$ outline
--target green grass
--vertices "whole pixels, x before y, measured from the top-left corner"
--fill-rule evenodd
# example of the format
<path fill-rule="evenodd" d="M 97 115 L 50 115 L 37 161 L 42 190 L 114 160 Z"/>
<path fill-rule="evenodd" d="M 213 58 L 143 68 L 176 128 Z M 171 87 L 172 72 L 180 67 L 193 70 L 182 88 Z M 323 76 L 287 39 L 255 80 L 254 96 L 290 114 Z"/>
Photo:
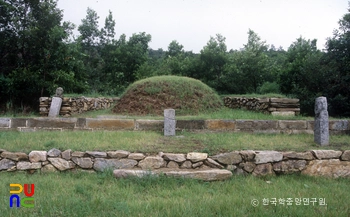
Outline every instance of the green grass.
<path fill-rule="evenodd" d="M 94 216 L 233 216 L 246 217 L 255 216 L 259 217 L 282 216 L 290 217 L 299 216 L 313 216 L 326 217 L 330 216 L 345 217 L 350 215 L 349 203 L 350 195 L 347 190 L 350 183 L 350 179 L 332 179 L 320 177 L 310 177 L 298 175 L 287 175 L 275 177 L 265 177 L 259 178 L 252 176 L 235 176 L 230 180 L 219 182 L 208 182 L 160 177 L 148 177 L 140 179 L 131 178 L 118 180 L 113 178 L 110 173 L 91 174 L 81 173 L 41 174 L 27 175 L 23 173 L 14 173 L 2 172 L 1 177 L 0 194 L 0 204 L 1 216 L 15 216 L 19 217 L 26 216 L 81 216 L 85 217 Z M 9 183 L 35 183 L 35 208 L 9 208 Z M 286 198 L 315 198 L 325 198 L 326 206 L 317 204 L 313 205 L 296 205 L 293 201 L 293 205 L 262 205 L 264 198 Z M 256 208 L 250 204 L 253 199 L 259 200 L 259 204 Z"/>
<path fill-rule="evenodd" d="M 330 138 L 331 145 L 323 147 L 316 145 L 313 141 L 313 135 L 302 134 L 298 135 L 274 134 L 260 134 L 238 133 L 227 132 L 215 133 L 208 133 L 178 132 L 176 137 L 164 137 L 161 132 L 153 132 L 119 131 L 115 132 L 107 131 L 97 131 L 93 132 L 81 131 L 47 132 L 33 132 L 29 133 L 17 132 L 11 132 L 0 132 L 0 149 L 4 149 L 10 151 L 20 151 L 28 153 L 33 150 L 49 150 L 52 148 L 57 148 L 61 150 L 71 149 L 75 151 L 83 151 L 94 150 L 98 151 L 117 150 L 125 150 L 133 152 L 139 152 L 156 153 L 161 151 L 166 152 L 186 153 L 193 151 L 205 152 L 212 154 L 226 151 L 241 150 L 259 150 L 300 151 L 319 149 L 350 150 L 350 135 L 332 135 Z"/>
<path fill-rule="evenodd" d="M 127 112 L 135 114 L 161 114 L 165 108 L 175 108 L 178 114 L 196 114 L 203 111 L 212 111 L 222 107 L 223 103 L 218 94 L 210 87 L 198 80 L 192 78 L 179 76 L 156 76 L 137 81 L 130 85 L 121 96 L 120 100 L 112 111 L 119 112 Z"/>

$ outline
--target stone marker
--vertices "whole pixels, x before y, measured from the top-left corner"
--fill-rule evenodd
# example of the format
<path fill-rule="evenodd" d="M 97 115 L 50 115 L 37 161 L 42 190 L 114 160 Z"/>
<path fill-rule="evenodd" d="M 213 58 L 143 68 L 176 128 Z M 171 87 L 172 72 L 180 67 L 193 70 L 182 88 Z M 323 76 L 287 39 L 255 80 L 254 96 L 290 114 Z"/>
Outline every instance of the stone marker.
<path fill-rule="evenodd" d="M 173 109 L 168 109 L 164 110 L 164 136 L 175 136 L 176 121 L 175 120 L 175 110 Z"/>
<path fill-rule="evenodd" d="M 56 90 L 54 97 L 58 97 L 62 98 L 63 96 L 63 88 L 62 87 L 58 87 Z"/>
<path fill-rule="evenodd" d="M 329 145 L 329 124 L 327 106 L 327 101 L 326 97 L 317 97 L 315 101 L 315 112 L 314 133 L 314 141 L 318 144 L 322 146 Z"/>
<path fill-rule="evenodd" d="M 57 117 L 59 114 L 61 107 L 62 103 L 62 99 L 58 97 L 53 97 L 52 100 L 49 112 L 48 117 Z"/>

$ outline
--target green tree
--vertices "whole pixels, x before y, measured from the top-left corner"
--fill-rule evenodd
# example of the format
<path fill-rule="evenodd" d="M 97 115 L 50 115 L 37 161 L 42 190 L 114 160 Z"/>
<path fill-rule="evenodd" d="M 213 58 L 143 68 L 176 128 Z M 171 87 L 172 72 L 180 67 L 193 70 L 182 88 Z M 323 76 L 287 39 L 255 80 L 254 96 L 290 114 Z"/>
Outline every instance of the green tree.
<path fill-rule="evenodd" d="M 253 31 L 249 29 L 248 34 L 248 42 L 244 46 L 244 48 L 240 51 L 235 53 L 236 57 L 236 64 L 240 73 L 244 76 L 242 81 L 246 87 L 246 92 L 257 92 L 259 86 L 263 84 L 267 80 L 268 72 L 268 57 L 266 53 L 268 47 L 265 41 L 262 41 L 260 37 Z"/>
<path fill-rule="evenodd" d="M 83 60 L 86 73 L 88 77 L 88 83 L 90 87 L 90 91 L 95 92 L 99 92 L 100 88 L 102 84 L 101 80 L 102 74 L 101 76 L 102 64 L 102 60 L 99 48 L 100 48 L 100 37 L 101 33 L 99 29 L 98 22 L 99 17 L 94 9 L 88 8 L 87 10 L 87 14 L 85 18 L 81 20 L 83 22 L 78 26 L 78 30 L 80 34 L 77 41 L 80 45 L 81 51 L 81 59 Z"/>
<path fill-rule="evenodd" d="M 325 57 L 325 61 L 327 65 L 327 78 L 328 78 L 326 94 L 325 94 L 328 98 L 330 110 L 330 115 L 342 116 L 346 116 L 350 117 L 350 50 L 350 13 L 347 13 L 340 19 L 339 24 L 339 28 L 335 30 L 332 37 L 327 40 L 326 46 L 327 52 Z M 348 11 L 350 12 L 350 8 Z"/>
<path fill-rule="evenodd" d="M 1 103 L 8 102 L 14 106 L 19 106 L 23 107 L 27 105 L 37 106 L 37 100 L 40 95 L 49 95 L 58 86 L 74 88 L 75 84 L 75 74 L 69 68 L 71 63 L 67 59 L 69 54 L 69 50 L 65 43 L 73 27 L 70 23 L 62 23 L 62 11 L 58 9 L 56 1 L 49 1 L 39 0 L 35 1 L 15 0 L 0 0 L 0 7 L 1 14 L 0 19 L 0 61 L 1 65 L 0 74 L 0 84 L 2 88 L 0 92 Z"/>
<path fill-rule="evenodd" d="M 284 70 L 280 77 L 280 85 L 282 93 L 292 95 L 300 99 L 301 103 L 301 112 L 306 114 L 313 115 L 313 110 L 314 100 L 316 96 L 321 95 L 325 91 L 326 83 L 324 72 L 324 68 L 320 61 L 322 56 L 322 52 L 317 49 L 316 43 L 317 43 L 316 39 L 312 40 L 307 40 L 301 37 L 300 36 L 288 49 L 287 54 L 287 58 Z"/>
<path fill-rule="evenodd" d="M 197 79 L 201 80 L 210 86 L 218 90 L 220 89 L 221 83 L 221 77 L 223 76 L 225 64 L 226 64 L 228 60 L 227 55 L 227 47 L 225 43 L 226 38 L 219 34 L 217 34 L 215 38 L 211 37 L 207 44 L 200 52 L 200 56 L 199 56 L 201 63 L 201 73 Z"/>

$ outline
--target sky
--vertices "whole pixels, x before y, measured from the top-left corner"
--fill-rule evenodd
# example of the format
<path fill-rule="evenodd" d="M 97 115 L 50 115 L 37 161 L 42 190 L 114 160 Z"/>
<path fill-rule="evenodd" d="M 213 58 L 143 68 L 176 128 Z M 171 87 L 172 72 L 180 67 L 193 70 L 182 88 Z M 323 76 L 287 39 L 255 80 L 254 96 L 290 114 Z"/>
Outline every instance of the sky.
<path fill-rule="evenodd" d="M 338 28 L 338 22 L 348 11 L 348 0 L 58 0 L 57 7 L 63 10 L 64 15 L 63 20 L 72 22 L 78 26 L 86 16 L 88 7 L 96 11 L 99 18 L 100 29 L 104 26 L 105 19 L 110 10 L 116 23 L 116 38 L 123 34 L 129 37 L 134 33 L 146 32 L 152 36 L 152 40 L 149 44 L 150 48 L 155 49 L 161 48 L 166 51 L 171 41 L 175 40 L 184 46 L 184 50 L 199 53 L 211 38 L 220 33 L 225 37 L 228 50 L 237 50 L 243 47 L 247 42 L 249 29 L 253 30 L 268 44 L 273 45 L 277 48 L 281 46 L 286 50 L 295 40 L 301 36 L 306 39 L 317 39 L 317 45 L 319 49 L 324 49 L 327 38 L 332 36 L 333 30 Z"/>

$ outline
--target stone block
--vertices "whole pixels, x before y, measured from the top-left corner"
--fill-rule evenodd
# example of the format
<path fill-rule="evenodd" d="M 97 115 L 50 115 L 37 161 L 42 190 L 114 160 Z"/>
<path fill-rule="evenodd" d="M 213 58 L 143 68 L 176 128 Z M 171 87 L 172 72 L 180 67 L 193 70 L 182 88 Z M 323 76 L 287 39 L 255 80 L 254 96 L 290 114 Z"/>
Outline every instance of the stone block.
<path fill-rule="evenodd" d="M 245 131 L 262 131 L 277 130 L 277 121 L 263 120 L 236 120 L 236 130 Z"/>
<path fill-rule="evenodd" d="M 185 171 L 180 171 L 182 170 L 176 171 L 167 171 L 163 173 L 167 176 L 183 178 L 189 178 L 201 180 L 206 181 L 217 181 L 229 179 L 231 176 L 232 178 L 232 172 L 228 170 L 220 169 L 211 169 L 207 170 L 203 170 Z"/>
<path fill-rule="evenodd" d="M 129 154 L 128 158 L 130 159 L 137 160 L 143 160 L 146 156 L 142 153 L 133 153 Z"/>
<path fill-rule="evenodd" d="M 41 168 L 41 162 L 31 163 L 32 162 L 20 161 L 22 162 L 18 162 L 17 165 L 17 169 L 20 170 L 24 170 L 39 169 Z"/>
<path fill-rule="evenodd" d="M 45 151 L 31 151 L 29 154 L 29 158 L 30 162 L 43 162 L 47 160 L 47 152 Z"/>
<path fill-rule="evenodd" d="M 9 152 L 6 151 L 2 152 L 0 156 L 3 158 L 5 158 L 10 159 L 15 161 L 28 160 L 28 155 L 26 153 L 20 152 Z"/>
<path fill-rule="evenodd" d="M 72 151 L 73 150 L 69 149 L 64 151 L 61 153 L 63 159 L 68 160 L 70 160 L 71 159 Z"/>
<path fill-rule="evenodd" d="M 341 161 L 338 159 L 331 159 L 329 160 L 316 160 L 312 161 L 307 165 L 306 169 L 303 170 L 302 173 L 303 174 L 314 176 L 322 176 L 338 178 L 339 177 L 350 177 L 350 162 L 348 161 Z"/>
<path fill-rule="evenodd" d="M 10 127 L 10 123 L 11 119 L 7 118 L 0 118 L 0 128 L 9 128 Z"/>
<path fill-rule="evenodd" d="M 92 151 L 86 151 L 87 154 L 93 157 L 98 158 L 105 158 L 107 157 L 107 153 L 106 152 Z"/>
<path fill-rule="evenodd" d="M 74 168 L 72 164 L 68 161 L 61 158 L 48 158 L 48 162 L 49 160 L 51 164 L 59 170 L 62 171 Z"/>
<path fill-rule="evenodd" d="M 299 103 L 299 99 L 295 99 L 283 98 L 270 98 L 270 102 L 273 103 L 277 103 L 292 104 L 297 104 Z"/>
<path fill-rule="evenodd" d="M 93 163 L 91 159 L 92 158 L 80 158 L 74 157 L 73 156 L 72 161 L 79 166 L 84 169 L 91 169 L 93 165 Z"/>
<path fill-rule="evenodd" d="M 157 169 L 165 166 L 166 164 L 166 163 L 163 158 L 156 156 L 149 156 L 139 162 L 138 165 L 140 167 L 143 169 Z"/>
<path fill-rule="evenodd" d="M 163 156 L 164 159 L 167 160 L 174 161 L 180 163 L 185 162 L 183 161 L 187 161 L 186 160 L 185 154 L 178 154 L 168 153 L 164 153 Z"/>
<path fill-rule="evenodd" d="M 283 153 L 283 157 L 286 159 L 294 159 L 307 160 L 311 160 L 315 159 L 312 153 L 308 151 L 309 152 L 296 152 L 290 151 L 292 152 L 285 152 Z"/>
<path fill-rule="evenodd" d="M 119 158 L 117 159 L 123 158 L 127 158 L 129 156 L 130 152 L 121 150 L 117 150 L 119 151 L 109 151 L 107 152 L 107 156 L 111 158 Z"/>
<path fill-rule="evenodd" d="M 218 161 L 219 163 L 228 165 L 237 164 L 241 162 L 242 162 L 242 158 L 239 152 L 231 152 L 229 153 L 225 153 L 216 155 L 211 157 L 214 160 Z"/>
<path fill-rule="evenodd" d="M 289 161 L 285 161 L 274 163 L 273 168 L 275 172 L 285 174 L 289 174 L 302 171 L 306 166 L 306 160 L 287 160 Z"/>
<path fill-rule="evenodd" d="M 11 121 L 11 128 L 26 127 L 27 121 L 29 119 L 19 118 L 12 118 Z"/>
<path fill-rule="evenodd" d="M 273 175 L 275 174 L 273 168 L 273 167 L 270 163 L 266 163 L 264 164 L 260 164 L 256 166 L 252 174 L 255 176 L 260 176 Z"/>
<path fill-rule="evenodd" d="M 134 130 L 134 126 L 135 126 L 134 120 L 128 119 L 100 119 L 86 118 L 86 127 L 95 129 L 97 128 L 111 130 Z"/>
<path fill-rule="evenodd" d="M 206 128 L 205 120 L 177 120 L 176 123 L 176 128 L 182 130 L 182 129 L 191 130 L 202 130 Z"/>
<path fill-rule="evenodd" d="M 0 171 L 2 170 L 6 170 L 10 169 L 16 165 L 17 164 L 13 161 L 8 159 L 4 159 L 0 160 Z"/>
<path fill-rule="evenodd" d="M 136 160 L 130 159 L 110 159 L 100 158 L 96 158 L 94 164 L 93 163 L 93 168 L 97 171 L 103 171 L 107 169 L 130 169 L 135 167 L 138 163 Z"/>
<path fill-rule="evenodd" d="M 162 131 L 162 130 L 164 126 L 164 121 L 162 120 L 136 120 L 135 123 L 135 129 L 137 130 L 154 131 Z"/>
<path fill-rule="evenodd" d="M 341 157 L 341 160 L 346 161 L 350 161 L 350 150 L 345 150 L 347 151 L 344 151 Z"/>
<path fill-rule="evenodd" d="M 339 159 L 339 158 L 342 154 L 342 152 L 341 151 L 329 150 L 313 150 L 312 152 L 316 157 L 318 159 L 330 159 L 334 158 L 335 159 Z"/>
<path fill-rule="evenodd" d="M 259 151 L 261 152 L 256 152 L 255 161 L 256 164 L 262 164 L 266 163 L 282 161 L 283 157 L 283 154 L 279 152 L 275 151 Z"/>
<path fill-rule="evenodd" d="M 212 168 L 217 168 L 222 169 L 225 167 L 223 166 L 214 160 L 210 158 L 207 158 L 204 162 L 205 165 Z"/>
<path fill-rule="evenodd" d="M 85 128 L 86 126 L 86 118 L 78 118 L 76 123 L 75 127 L 80 128 Z"/>
<path fill-rule="evenodd" d="M 199 153 L 195 152 L 194 152 L 187 153 L 187 157 L 186 155 L 187 160 L 189 160 L 194 163 L 201 161 L 205 161 L 203 160 L 207 159 L 208 155 L 207 153 Z"/>
<path fill-rule="evenodd" d="M 206 127 L 208 130 L 219 131 L 234 131 L 235 129 L 235 121 L 233 120 L 206 120 L 205 123 Z"/>
<path fill-rule="evenodd" d="M 346 120 L 341 120 L 337 121 L 329 121 L 329 130 L 338 131 L 347 131 L 349 128 L 349 122 Z"/>
<path fill-rule="evenodd" d="M 62 98 L 58 97 L 53 97 L 51 103 L 49 112 L 48 117 L 58 117 L 61 107 L 62 103 Z"/>
<path fill-rule="evenodd" d="M 36 127 L 37 128 L 56 128 L 73 129 L 75 126 L 77 119 L 75 118 L 30 118 L 32 119 L 28 119 L 28 122 L 27 127 L 32 128 Z"/>
<path fill-rule="evenodd" d="M 306 121 L 292 120 L 279 120 L 278 123 L 280 129 L 285 130 L 291 130 L 289 129 L 296 130 L 303 130 L 307 129 L 307 123 Z"/>
<path fill-rule="evenodd" d="M 293 111 L 274 111 L 270 113 L 272 114 L 270 115 L 277 116 L 295 116 L 295 112 Z"/>

